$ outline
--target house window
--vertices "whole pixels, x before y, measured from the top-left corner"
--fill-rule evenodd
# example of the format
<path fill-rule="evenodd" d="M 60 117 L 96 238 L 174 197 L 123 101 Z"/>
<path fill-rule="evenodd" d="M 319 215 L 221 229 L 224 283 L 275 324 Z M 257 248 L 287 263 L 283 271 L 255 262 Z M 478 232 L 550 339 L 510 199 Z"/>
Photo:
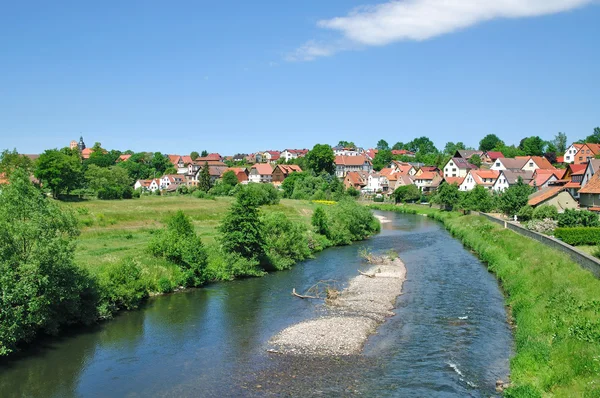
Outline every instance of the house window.
<path fill-rule="evenodd" d="M 456 172 L 456 168 L 453 168 L 452 171 L 455 172 Z"/>
<path fill-rule="evenodd" d="M 533 167 L 533 162 L 530 162 L 529 165 L 529 167 Z"/>
<path fill-rule="evenodd" d="M 501 163 L 500 162 L 496 162 L 496 167 L 500 167 L 501 165 Z"/>
<path fill-rule="evenodd" d="M 580 155 L 579 160 L 582 161 L 583 159 L 582 155 L 581 157 Z"/>

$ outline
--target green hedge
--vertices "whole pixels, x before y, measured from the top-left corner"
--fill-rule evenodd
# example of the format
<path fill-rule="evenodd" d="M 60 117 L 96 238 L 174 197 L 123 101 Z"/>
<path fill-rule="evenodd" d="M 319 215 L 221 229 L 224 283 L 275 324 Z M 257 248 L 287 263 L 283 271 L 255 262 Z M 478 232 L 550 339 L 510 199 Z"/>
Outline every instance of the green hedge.
<path fill-rule="evenodd" d="M 575 228 L 557 228 L 554 233 L 555 237 L 561 240 L 566 243 L 574 246 L 583 245 L 600 245 L 600 228 L 596 227 L 595 228 L 589 227 L 577 227 Z"/>

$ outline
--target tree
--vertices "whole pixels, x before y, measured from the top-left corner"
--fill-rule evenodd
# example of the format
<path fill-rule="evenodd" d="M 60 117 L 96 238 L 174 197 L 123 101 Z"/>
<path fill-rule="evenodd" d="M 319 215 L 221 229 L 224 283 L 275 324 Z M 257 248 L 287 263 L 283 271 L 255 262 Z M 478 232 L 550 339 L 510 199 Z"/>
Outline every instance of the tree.
<path fill-rule="evenodd" d="M 455 154 L 457 150 L 465 150 L 466 148 L 464 143 L 462 142 L 452 143 L 454 142 L 447 142 L 444 149 L 444 154 L 449 155 L 453 155 Z"/>
<path fill-rule="evenodd" d="M 476 166 L 477 168 L 481 167 L 482 163 L 481 157 L 477 154 L 473 154 L 468 160 L 469 163 Z"/>
<path fill-rule="evenodd" d="M 541 156 L 545 153 L 546 142 L 538 136 L 530 136 L 532 137 L 527 137 L 521 140 L 519 147 L 519 149 L 523 151 L 527 156 Z"/>
<path fill-rule="evenodd" d="M 525 153 L 518 148 L 513 145 L 509 146 L 507 146 L 502 143 L 502 144 L 498 146 L 493 149 L 495 151 L 500 152 L 507 158 L 513 158 L 517 156 L 523 156 L 524 154 Z"/>
<path fill-rule="evenodd" d="M 212 185 L 210 173 L 210 169 L 207 161 L 206 161 L 200 172 L 198 183 L 198 188 L 204 192 L 208 192 L 210 189 Z"/>
<path fill-rule="evenodd" d="M 498 138 L 495 134 L 488 134 L 480 141 L 479 146 L 479 150 L 484 151 L 490 151 L 497 147 L 502 146 L 504 146 L 504 142 Z"/>
<path fill-rule="evenodd" d="M 491 194 L 488 189 L 484 188 L 483 186 L 477 185 L 473 190 L 466 192 L 462 193 L 462 194 L 459 206 L 464 210 L 471 211 L 475 211 L 488 212 L 494 209 L 494 202 Z"/>
<path fill-rule="evenodd" d="M 235 173 L 231 170 L 229 170 L 222 175 L 222 183 L 229 186 L 233 187 L 239 183 L 238 179 Z"/>
<path fill-rule="evenodd" d="M 38 159 L 34 175 L 47 187 L 51 190 L 53 197 L 57 198 L 61 193 L 66 192 L 67 194 L 72 190 L 78 188 L 81 184 L 83 175 L 80 161 L 78 157 L 66 154 L 64 151 L 53 149 L 51 150 L 46 150 Z"/>
<path fill-rule="evenodd" d="M 342 140 L 338 142 L 338 146 L 341 147 L 346 148 L 355 149 L 356 147 L 355 143 L 350 141 L 349 141 Z"/>
<path fill-rule="evenodd" d="M 11 174 L 14 170 L 19 169 L 23 170 L 28 173 L 32 172 L 33 166 L 33 162 L 29 157 L 20 154 L 14 149 L 13 151 L 5 150 L 0 154 L 0 174 L 4 174 L 6 177 L 10 177 Z"/>
<path fill-rule="evenodd" d="M 427 137 L 423 136 L 415 139 L 410 142 L 406 145 L 410 151 L 423 154 L 436 154 L 439 152 L 432 141 Z"/>
<path fill-rule="evenodd" d="M 160 153 L 161 152 L 156 152 L 152 157 L 149 163 L 151 167 L 156 171 L 156 175 L 160 176 L 166 173 L 167 169 L 174 167 L 167 156 Z"/>
<path fill-rule="evenodd" d="M 389 144 L 384 139 L 380 139 L 377 143 L 376 149 L 381 150 L 389 150 Z"/>
<path fill-rule="evenodd" d="M 600 127 L 596 127 L 591 135 L 586 138 L 585 141 L 587 143 L 600 144 Z"/>
<path fill-rule="evenodd" d="M 556 152 L 562 155 L 566 152 L 567 146 L 567 137 L 565 133 L 559 132 L 555 137 L 553 141 L 552 142 L 556 148 Z"/>
<path fill-rule="evenodd" d="M 203 150 L 201 153 L 200 157 L 204 158 L 208 156 L 208 154 L 207 150 Z"/>
<path fill-rule="evenodd" d="M 121 154 L 119 151 L 113 151 L 107 152 L 99 146 L 101 144 L 96 143 L 88 159 L 84 160 L 84 167 L 87 167 L 89 165 L 96 165 L 100 167 L 109 167 L 114 165 Z"/>
<path fill-rule="evenodd" d="M 156 172 L 148 163 L 149 154 L 143 153 L 136 153 L 131 156 L 127 162 L 122 162 L 118 163 L 116 167 L 126 170 L 130 178 L 134 181 L 141 179 L 156 178 Z"/>
<path fill-rule="evenodd" d="M 246 259 L 255 259 L 262 263 L 264 262 L 265 250 L 265 243 L 262 226 L 260 221 L 259 200 L 249 189 L 243 189 L 238 192 L 236 200 L 231 206 L 228 212 L 224 218 L 219 228 L 221 234 L 220 241 L 223 248 L 224 252 L 237 254 Z"/>
<path fill-rule="evenodd" d="M 32 340 L 38 332 L 56 334 L 62 325 L 76 323 L 92 323 L 96 318 L 97 293 L 95 284 L 86 272 L 74 265 L 75 238 L 78 234 L 77 221 L 73 213 L 52 202 L 29 182 L 29 176 L 24 170 L 17 170 L 10 176 L 10 184 L 3 188 L 0 197 L 0 292 L 0 355 L 5 355 L 13 351 L 19 342 Z"/>
<path fill-rule="evenodd" d="M 455 206 L 459 204 L 460 198 L 460 193 L 457 185 L 444 183 L 439 188 L 437 192 L 433 198 L 432 197 L 432 202 L 437 203 L 443 206 L 447 210 L 452 210 Z"/>
<path fill-rule="evenodd" d="M 393 145 L 392 150 L 400 150 L 405 149 L 405 144 L 401 142 L 398 142 Z"/>
<path fill-rule="evenodd" d="M 115 166 L 107 168 L 103 168 L 95 165 L 90 165 L 85 174 L 85 178 L 87 182 L 88 188 L 95 192 L 98 198 L 103 199 L 114 199 L 131 198 L 133 192 L 132 181 L 127 172 L 124 168 Z"/>
<path fill-rule="evenodd" d="M 199 153 L 196 151 L 192 151 L 190 154 L 190 158 L 193 160 L 195 160 L 199 157 Z"/>
<path fill-rule="evenodd" d="M 383 150 L 379 150 L 375 156 L 373 160 L 373 166 L 374 170 L 379 171 L 389 165 L 393 159 L 393 156 L 391 150 L 387 149 Z"/>
<path fill-rule="evenodd" d="M 500 199 L 500 208 L 506 215 L 511 216 L 517 214 L 522 208 L 528 204 L 528 197 L 534 190 L 534 188 L 524 183 L 522 178 L 520 176 L 515 184 L 504 191 Z"/>
<path fill-rule="evenodd" d="M 318 206 L 315 210 L 311 219 L 311 222 L 317 233 L 326 236 L 330 234 L 328 225 L 329 223 L 327 215 L 325 211 L 322 206 Z"/>
<path fill-rule="evenodd" d="M 283 198 L 292 198 L 297 181 L 305 179 L 309 175 L 305 172 L 295 172 L 290 174 L 285 178 L 281 185 L 283 192 Z"/>
<path fill-rule="evenodd" d="M 323 144 L 317 144 L 310 150 L 306 156 L 306 161 L 309 168 L 318 174 L 324 171 L 329 174 L 333 174 L 335 171 L 335 167 L 334 163 L 335 159 L 335 156 L 332 149 L 329 145 Z"/>
<path fill-rule="evenodd" d="M 405 185 L 398 188 L 394 191 L 393 196 L 395 200 L 395 203 L 410 202 L 414 202 L 420 199 L 421 193 L 416 185 L 410 184 L 412 185 Z"/>

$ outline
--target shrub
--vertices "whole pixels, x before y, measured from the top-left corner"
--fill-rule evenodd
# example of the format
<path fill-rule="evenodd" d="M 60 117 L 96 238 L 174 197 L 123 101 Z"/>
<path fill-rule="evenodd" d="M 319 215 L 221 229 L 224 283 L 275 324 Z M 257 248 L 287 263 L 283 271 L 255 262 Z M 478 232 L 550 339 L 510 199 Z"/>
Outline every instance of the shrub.
<path fill-rule="evenodd" d="M 598 246 L 594 249 L 593 248 L 592 255 L 595 257 L 599 259 L 600 259 L 600 245 Z"/>
<path fill-rule="evenodd" d="M 265 248 L 267 257 L 270 264 L 274 269 L 279 270 L 290 268 L 295 262 L 308 258 L 311 254 L 305 233 L 306 229 L 302 223 L 292 221 L 283 213 L 279 212 L 276 212 L 265 215 L 262 220 L 264 230 L 263 234 L 266 243 Z"/>
<path fill-rule="evenodd" d="M 98 277 L 101 296 L 99 307 L 100 318 L 108 318 L 120 309 L 133 309 L 138 308 L 139 304 L 148 296 L 147 290 L 141 280 L 141 270 L 138 264 L 133 260 L 127 259 L 121 262 L 110 264 L 99 273 Z"/>
<path fill-rule="evenodd" d="M 177 191 L 176 192 L 181 195 L 187 195 L 189 192 L 189 190 L 187 186 L 182 184 L 177 187 Z"/>
<path fill-rule="evenodd" d="M 532 231 L 549 235 L 553 233 L 557 227 L 557 221 L 550 219 L 543 220 L 532 220 L 527 223 L 526 228 Z"/>
<path fill-rule="evenodd" d="M 532 206 L 528 205 L 523 207 L 522 207 L 517 214 L 518 220 L 521 221 L 528 221 L 532 219 L 533 218 L 534 210 Z M 530 229 L 529 226 L 528 229 Z"/>
<path fill-rule="evenodd" d="M 311 222 L 316 232 L 322 235 L 327 236 L 329 235 L 328 221 L 326 213 L 322 206 L 318 206 L 315 210 L 313 214 Z"/>
<path fill-rule="evenodd" d="M 376 195 L 373 199 L 373 201 L 379 203 L 383 203 L 384 201 L 384 197 L 380 195 Z"/>
<path fill-rule="evenodd" d="M 173 292 L 174 288 L 171 281 L 166 277 L 161 277 L 158 281 L 157 283 L 156 290 L 161 293 L 168 293 Z"/>
<path fill-rule="evenodd" d="M 175 215 L 168 220 L 167 228 L 155 233 L 149 245 L 149 250 L 154 256 L 163 257 L 179 266 L 183 272 L 183 277 L 182 284 L 186 286 L 199 286 L 204 282 L 206 277 L 205 272 L 207 261 L 206 253 L 201 241 L 197 236 L 189 219 L 182 211 L 178 211 Z"/>
<path fill-rule="evenodd" d="M 241 190 L 247 190 L 249 194 L 253 196 L 258 204 L 258 206 L 265 205 L 274 205 L 279 203 L 280 199 L 280 194 L 278 190 L 271 184 L 256 184 L 252 183 L 254 184 L 249 184 Z"/>
<path fill-rule="evenodd" d="M 585 210 L 580 211 L 571 209 L 568 209 L 563 213 L 558 216 L 558 226 L 562 228 L 565 227 L 600 227 L 600 220 L 598 215 L 592 212 Z"/>
<path fill-rule="evenodd" d="M 142 188 L 138 188 L 133 191 L 132 198 L 140 198 L 142 194 Z"/>
<path fill-rule="evenodd" d="M 330 206 L 325 209 L 327 214 L 329 234 L 326 237 L 335 245 L 344 245 L 349 244 L 354 241 L 362 240 L 379 231 L 380 227 L 379 221 L 374 217 L 371 211 L 367 208 L 358 204 L 352 200 L 343 200 L 334 206 Z"/>
<path fill-rule="evenodd" d="M 537 220 L 541 220 L 548 219 L 557 220 L 558 218 L 558 212 L 556 208 L 556 207 L 549 205 L 543 205 L 538 207 L 533 211 L 532 218 Z"/>
<path fill-rule="evenodd" d="M 585 245 L 600 245 L 600 228 L 596 227 L 594 228 L 578 227 L 573 228 L 557 228 L 554 233 L 555 237 L 561 240 L 566 243 L 574 246 Z"/>
<path fill-rule="evenodd" d="M 360 196 L 360 191 L 357 189 L 351 186 L 346 191 L 346 193 L 348 196 L 356 198 L 356 197 Z"/>

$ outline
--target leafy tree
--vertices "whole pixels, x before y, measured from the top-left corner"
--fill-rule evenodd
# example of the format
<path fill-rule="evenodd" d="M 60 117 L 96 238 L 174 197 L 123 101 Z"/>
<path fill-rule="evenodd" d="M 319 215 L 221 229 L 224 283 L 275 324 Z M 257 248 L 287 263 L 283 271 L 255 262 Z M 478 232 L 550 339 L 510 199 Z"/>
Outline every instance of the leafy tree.
<path fill-rule="evenodd" d="M 412 185 L 405 185 L 398 188 L 394 191 L 393 196 L 396 203 L 409 202 L 414 202 L 420 199 L 421 193 L 416 185 L 410 184 Z"/>
<path fill-rule="evenodd" d="M 462 142 L 452 143 L 454 142 L 447 142 L 444 149 L 444 154 L 449 155 L 453 155 L 455 154 L 457 150 L 465 150 L 466 148 L 464 143 Z"/>
<path fill-rule="evenodd" d="M 205 163 L 200 172 L 200 173 L 198 181 L 198 188 L 204 192 L 208 192 L 212 186 L 209 167 L 208 162 L 205 162 Z"/>
<path fill-rule="evenodd" d="M 590 211 L 584 210 L 579 211 L 571 209 L 566 209 L 563 213 L 558 216 L 558 227 L 600 227 L 600 220 L 598 215 Z"/>
<path fill-rule="evenodd" d="M 118 163 L 116 167 L 126 170 L 130 178 L 134 181 L 141 179 L 155 178 L 157 176 L 156 172 L 148 163 L 148 154 L 144 153 L 136 153 L 131 156 L 127 162 L 122 162 Z M 162 175 L 159 172 L 158 176 Z"/>
<path fill-rule="evenodd" d="M 389 150 L 390 148 L 388 143 L 384 139 L 380 139 L 377 143 L 376 149 L 380 150 Z"/>
<path fill-rule="evenodd" d="M 3 188 L 0 197 L 0 292 L 0 355 L 5 355 L 13 351 L 19 342 L 32 340 L 39 331 L 52 334 L 57 333 L 62 325 L 77 323 L 92 323 L 96 317 L 96 285 L 86 272 L 74 265 L 75 238 L 79 233 L 75 216 L 49 199 L 33 186 L 24 170 L 18 169 L 10 176 L 10 184 Z"/>
<path fill-rule="evenodd" d="M 383 149 L 378 151 L 373 160 L 373 166 L 374 170 L 379 171 L 389 165 L 393 159 L 393 156 L 391 150 L 387 149 Z"/>
<path fill-rule="evenodd" d="M 338 146 L 345 148 L 348 148 L 355 149 L 356 147 L 355 143 L 353 142 L 342 140 L 343 141 L 339 141 Z"/>
<path fill-rule="evenodd" d="M 600 127 L 596 127 L 591 135 L 586 138 L 584 142 L 589 143 L 600 144 Z"/>
<path fill-rule="evenodd" d="M 398 142 L 393 145 L 392 150 L 400 150 L 405 149 L 405 144 L 401 142 Z"/>
<path fill-rule="evenodd" d="M 351 186 L 346 190 L 346 194 L 351 197 L 356 198 L 360 196 L 360 191 L 357 189 Z"/>
<path fill-rule="evenodd" d="M 271 267 L 277 270 L 289 269 L 295 262 L 308 258 L 311 254 L 307 238 L 305 234 L 306 228 L 303 223 L 293 222 L 282 212 L 273 212 L 263 216 L 261 221 L 263 225 L 263 232 L 266 244 L 265 249 L 267 260 Z"/>
<path fill-rule="evenodd" d="M 533 219 L 542 220 L 546 219 L 550 219 L 557 220 L 558 218 L 558 211 L 556 207 L 549 205 L 542 205 L 534 209 L 532 216 Z"/>
<path fill-rule="evenodd" d="M 5 150 L 0 154 L 0 174 L 5 174 L 6 177 L 10 177 L 11 173 L 15 170 L 20 169 L 30 174 L 33 169 L 33 164 L 32 160 L 28 157 L 24 155 L 19 154 L 14 148 L 13 151 Z"/>
<path fill-rule="evenodd" d="M 552 142 L 556 148 L 556 152 L 560 154 L 564 154 L 566 152 L 567 146 L 567 137 L 565 133 L 559 132 L 555 137 L 553 141 Z"/>
<path fill-rule="evenodd" d="M 199 286 L 205 281 L 206 275 L 207 255 L 201 240 L 197 237 L 190 219 L 180 210 L 168 220 L 166 229 L 154 234 L 155 235 L 150 243 L 149 248 L 153 255 L 159 257 L 163 257 L 179 266 L 183 273 L 183 278 L 182 282 L 187 286 Z"/>
<path fill-rule="evenodd" d="M 80 159 L 75 156 L 66 154 L 64 151 L 60 151 L 55 149 L 50 149 L 41 154 L 36 164 L 35 177 L 41 180 L 43 184 L 50 189 L 54 198 L 56 198 L 63 192 L 69 193 L 70 191 L 79 187 L 81 183 L 83 174 Z"/>
<path fill-rule="evenodd" d="M 519 210 L 517 214 L 518 220 L 522 222 L 525 221 L 529 221 L 533 218 L 534 210 L 532 206 L 528 205 L 526 205 Z"/>
<path fill-rule="evenodd" d="M 224 252 L 237 254 L 246 259 L 255 259 L 264 264 L 265 250 L 265 242 L 262 225 L 260 220 L 259 199 L 249 190 L 243 189 L 238 192 L 236 200 L 231 206 L 228 212 L 224 218 L 219 228 L 221 234 L 220 241 Z"/>
<path fill-rule="evenodd" d="M 502 144 L 498 146 L 493 149 L 495 151 L 501 152 L 506 158 L 513 158 L 517 156 L 522 156 L 526 154 L 521 150 L 513 145 L 509 146 L 507 146 L 502 143 Z"/>
<path fill-rule="evenodd" d="M 427 137 L 423 136 L 423 137 L 416 138 L 414 139 L 406 145 L 407 149 L 411 151 L 416 153 L 427 154 L 436 154 L 439 152 L 432 141 Z"/>
<path fill-rule="evenodd" d="M 130 198 L 133 190 L 131 186 L 133 182 L 124 168 L 114 166 L 108 168 L 104 168 L 94 165 L 90 165 L 85 173 L 85 177 L 89 188 L 101 199 L 120 199 L 128 196 Z"/>
<path fill-rule="evenodd" d="M 204 158 L 208 156 L 208 154 L 207 150 L 203 150 L 201 153 L 200 157 Z"/>
<path fill-rule="evenodd" d="M 319 205 L 315 210 L 312 217 L 311 222 L 316 232 L 322 235 L 327 236 L 329 235 L 329 223 L 327 215 L 323 207 Z"/>
<path fill-rule="evenodd" d="M 519 149 L 523 151 L 527 156 L 542 156 L 545 151 L 546 142 L 538 136 L 533 136 L 531 137 L 527 137 L 521 140 L 519 147 Z"/>
<path fill-rule="evenodd" d="M 493 149 L 504 145 L 503 141 L 494 134 L 488 134 L 480 141 L 479 146 L 479 150 L 484 151 L 490 151 Z"/>
<path fill-rule="evenodd" d="M 107 152 L 99 146 L 99 143 L 95 143 L 98 144 L 93 147 L 93 151 L 90 155 L 88 159 L 84 160 L 84 169 L 90 165 L 95 165 L 101 167 L 109 167 L 115 165 L 116 161 L 121 154 L 119 151 L 113 151 Z"/>
<path fill-rule="evenodd" d="M 524 183 L 522 178 L 518 177 L 517 183 L 505 190 L 502 195 L 500 201 L 500 208 L 506 215 L 511 216 L 516 214 L 524 207 L 528 204 L 528 197 L 534 190 L 534 188 Z"/>
<path fill-rule="evenodd" d="M 195 160 L 199 157 L 199 153 L 196 151 L 192 151 L 190 154 L 190 158 L 193 160 Z"/>
<path fill-rule="evenodd" d="M 432 197 L 432 202 L 442 205 L 446 210 L 451 210 L 459 204 L 460 198 L 460 193 L 457 185 L 444 183 L 439 188 L 437 192 L 433 198 Z"/>
<path fill-rule="evenodd" d="M 162 154 L 158 152 L 155 152 L 150 161 L 150 167 L 156 171 L 156 175 L 159 176 L 166 174 L 167 170 L 173 166 L 168 157 L 168 156 Z"/>
<path fill-rule="evenodd" d="M 479 168 L 482 164 L 482 161 L 480 156 L 476 154 L 473 154 L 468 160 L 469 163 Z"/>
<path fill-rule="evenodd" d="M 483 186 L 477 185 L 473 190 L 466 192 L 462 193 L 460 203 L 460 207 L 464 210 L 472 211 L 489 212 L 494 209 L 494 202 L 491 194 L 488 189 L 484 188 Z"/>
<path fill-rule="evenodd" d="M 306 156 L 306 161 L 309 168 L 318 174 L 324 171 L 329 174 L 333 174 L 335 171 L 335 167 L 334 163 L 335 159 L 335 156 L 332 149 L 329 145 L 323 144 L 317 144 L 310 150 Z"/>
<path fill-rule="evenodd" d="M 223 174 L 222 179 L 223 184 L 224 184 L 228 185 L 232 187 L 238 184 L 239 182 L 235 173 L 231 169 Z"/>

